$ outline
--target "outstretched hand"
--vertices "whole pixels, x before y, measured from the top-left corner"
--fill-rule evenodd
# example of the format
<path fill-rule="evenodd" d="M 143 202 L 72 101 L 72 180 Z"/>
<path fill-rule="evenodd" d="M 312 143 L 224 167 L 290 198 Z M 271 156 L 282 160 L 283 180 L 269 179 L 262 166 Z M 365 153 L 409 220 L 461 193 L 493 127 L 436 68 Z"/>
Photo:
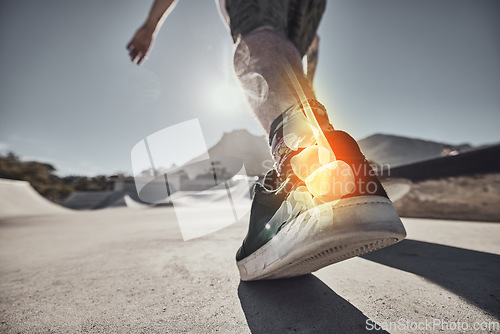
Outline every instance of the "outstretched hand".
<path fill-rule="evenodd" d="M 128 43 L 127 48 L 130 57 L 133 62 L 139 65 L 146 59 L 151 49 L 154 37 L 154 31 L 143 25 L 136 33 L 130 42 Z"/>

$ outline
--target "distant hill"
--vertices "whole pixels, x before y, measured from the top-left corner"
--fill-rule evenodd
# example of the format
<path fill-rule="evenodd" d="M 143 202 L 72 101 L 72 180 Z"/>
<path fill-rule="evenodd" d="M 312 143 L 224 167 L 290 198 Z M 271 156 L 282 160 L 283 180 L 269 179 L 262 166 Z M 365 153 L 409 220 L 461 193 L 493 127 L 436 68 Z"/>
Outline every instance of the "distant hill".
<path fill-rule="evenodd" d="M 386 134 L 375 134 L 358 141 L 362 151 L 368 159 L 380 164 L 388 164 L 393 167 L 411 164 L 417 162 L 441 157 L 442 153 L 445 148 L 453 148 L 460 152 L 465 152 L 474 150 L 479 148 L 466 144 L 454 145 L 426 140 Z M 236 157 L 243 160 L 248 175 L 264 175 L 267 170 L 272 167 L 272 160 L 266 138 L 265 136 L 256 136 L 243 129 L 239 129 L 223 134 L 222 138 L 213 146 L 209 149 L 209 153 L 212 158 L 223 156 L 229 156 Z"/>
<path fill-rule="evenodd" d="M 221 139 L 213 146 L 208 151 L 210 157 L 215 160 L 218 157 L 228 156 L 238 158 L 242 160 L 245 166 L 246 174 L 250 176 L 259 176 L 264 175 L 273 164 L 267 140 L 265 136 L 256 136 L 243 129 L 239 129 L 228 133 L 224 133 Z M 197 159 L 196 158 L 191 160 L 193 161 Z"/>
<path fill-rule="evenodd" d="M 460 151 L 466 151 L 472 148 L 470 144 L 453 145 L 425 140 L 385 134 L 375 134 L 363 139 L 358 142 L 362 151 L 368 159 L 380 164 L 388 164 L 392 166 L 404 165 L 424 160 L 440 157 L 445 147 L 452 147 Z"/>
<path fill-rule="evenodd" d="M 269 147 L 265 136 L 256 136 L 243 129 L 235 130 L 229 133 L 224 133 L 221 139 L 214 146 L 209 149 L 209 154 L 211 157 L 224 156 L 232 156 L 243 160 L 246 169 L 247 175 L 264 175 L 272 164 L 272 160 Z"/>

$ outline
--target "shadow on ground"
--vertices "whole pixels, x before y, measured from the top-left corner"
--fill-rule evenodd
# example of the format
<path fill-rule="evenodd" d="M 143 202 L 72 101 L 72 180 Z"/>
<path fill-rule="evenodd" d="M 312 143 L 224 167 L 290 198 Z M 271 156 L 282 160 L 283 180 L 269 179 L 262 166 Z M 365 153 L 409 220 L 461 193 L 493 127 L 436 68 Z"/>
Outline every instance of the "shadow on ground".
<path fill-rule="evenodd" d="M 288 333 L 292 332 L 301 333 L 366 333 L 367 317 L 359 310 L 336 293 L 314 275 L 308 275 L 297 278 L 267 281 L 241 282 L 238 289 L 238 293 L 242 308 L 245 314 L 247 322 L 252 333 Z M 381 330 L 376 333 L 387 333 Z"/>
<path fill-rule="evenodd" d="M 500 256 L 494 254 L 425 242 L 407 239 L 397 244 L 379 251 L 363 255 L 362 258 L 421 276 L 464 298 L 495 317 L 500 317 Z"/>

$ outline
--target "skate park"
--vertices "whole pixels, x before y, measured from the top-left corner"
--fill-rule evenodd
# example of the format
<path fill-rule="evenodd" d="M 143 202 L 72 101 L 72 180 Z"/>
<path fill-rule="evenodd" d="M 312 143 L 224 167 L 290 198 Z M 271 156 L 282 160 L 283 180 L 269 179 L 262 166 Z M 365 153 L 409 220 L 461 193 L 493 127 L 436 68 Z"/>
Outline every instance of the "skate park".
<path fill-rule="evenodd" d="M 270 96 L 273 84 L 262 70 L 244 74 L 245 67 L 258 64 L 240 45 L 221 13 L 221 1 L 177 1 L 155 37 L 152 52 L 136 57 L 128 44 L 151 12 L 152 1 L 4 1 L 0 2 L 0 42 L 5 48 L 0 68 L 0 333 L 500 333 L 500 137 L 499 60 L 500 3 L 495 0 L 405 0 L 328 0 L 313 51 L 300 60 L 335 130 L 345 131 L 355 139 L 369 163 L 376 170 L 407 231 L 406 239 L 392 246 L 331 265 L 308 275 L 288 279 L 247 282 L 241 281 L 235 257 L 248 231 L 254 185 L 276 164 L 269 131 L 253 111 Z M 213 162 L 200 178 L 192 178 L 188 166 L 206 158 L 206 153 L 242 159 L 247 174 L 230 180 L 211 173 L 212 169 L 233 169 Z M 181 131 L 172 138 L 151 139 L 154 134 L 196 118 L 200 131 Z M 140 142 L 148 154 L 139 165 L 147 181 L 136 178 L 134 149 Z M 151 197 L 144 196 L 143 186 L 159 184 Z M 240 85 L 252 78 L 257 84 L 245 92 Z M 243 57 L 240 66 L 235 65 L 235 53 Z M 261 58 L 266 63 L 279 58 L 270 56 Z M 195 138 L 202 150 L 191 148 Z M 310 59 L 318 59 L 318 66 L 310 66 Z"/>
<path fill-rule="evenodd" d="M 73 210 L 57 206 L 42 198 L 26 182 L 1 180 L 0 185 L 2 215 L 0 219 L 1 304 L 2 332 L 185 332 L 196 333 L 219 332 L 263 333 L 276 332 L 365 332 L 368 327 L 377 325 L 391 333 L 405 333 L 412 326 L 431 321 L 442 321 L 439 328 L 452 332 L 453 326 L 467 321 L 468 326 L 494 324 L 500 316 L 499 301 L 500 250 L 498 244 L 500 225 L 490 222 L 402 218 L 408 233 L 407 239 L 391 247 L 333 265 L 306 276 L 286 280 L 241 282 L 233 257 L 247 229 L 248 214 L 235 223 L 209 235 L 187 241 L 183 239 L 173 206 L 147 207 L 137 205 L 91 210 Z M 223 207 L 217 204 L 219 196 L 211 195 L 202 199 L 209 205 L 191 207 L 192 218 L 201 220 L 220 215 Z M 396 186 L 395 194 L 399 196 L 406 190 Z M 495 333 L 498 329 L 490 328 L 481 332 Z M 420 332 L 435 332 L 437 327 Z"/>

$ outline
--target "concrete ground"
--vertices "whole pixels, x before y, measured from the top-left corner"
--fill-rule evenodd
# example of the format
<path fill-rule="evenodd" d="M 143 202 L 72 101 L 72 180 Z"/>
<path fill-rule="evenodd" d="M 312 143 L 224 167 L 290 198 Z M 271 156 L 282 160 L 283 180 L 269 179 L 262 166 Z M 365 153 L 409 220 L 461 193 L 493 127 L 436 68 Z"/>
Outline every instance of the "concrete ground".
<path fill-rule="evenodd" d="M 454 332 L 458 325 L 462 332 L 474 333 L 473 326 L 491 327 L 481 332 L 499 333 L 500 309 L 500 224 L 490 223 L 410 219 L 403 219 L 408 232 L 408 239 L 394 246 L 322 269 L 314 274 L 295 279 L 240 283 L 234 256 L 246 232 L 246 221 L 242 221 L 220 231 L 198 239 L 183 242 L 173 208 L 141 209 L 123 209 L 4 218 L 0 223 L 0 333 L 76 332 L 109 333 L 350 333 L 362 332 L 378 323 L 391 333 Z"/>

